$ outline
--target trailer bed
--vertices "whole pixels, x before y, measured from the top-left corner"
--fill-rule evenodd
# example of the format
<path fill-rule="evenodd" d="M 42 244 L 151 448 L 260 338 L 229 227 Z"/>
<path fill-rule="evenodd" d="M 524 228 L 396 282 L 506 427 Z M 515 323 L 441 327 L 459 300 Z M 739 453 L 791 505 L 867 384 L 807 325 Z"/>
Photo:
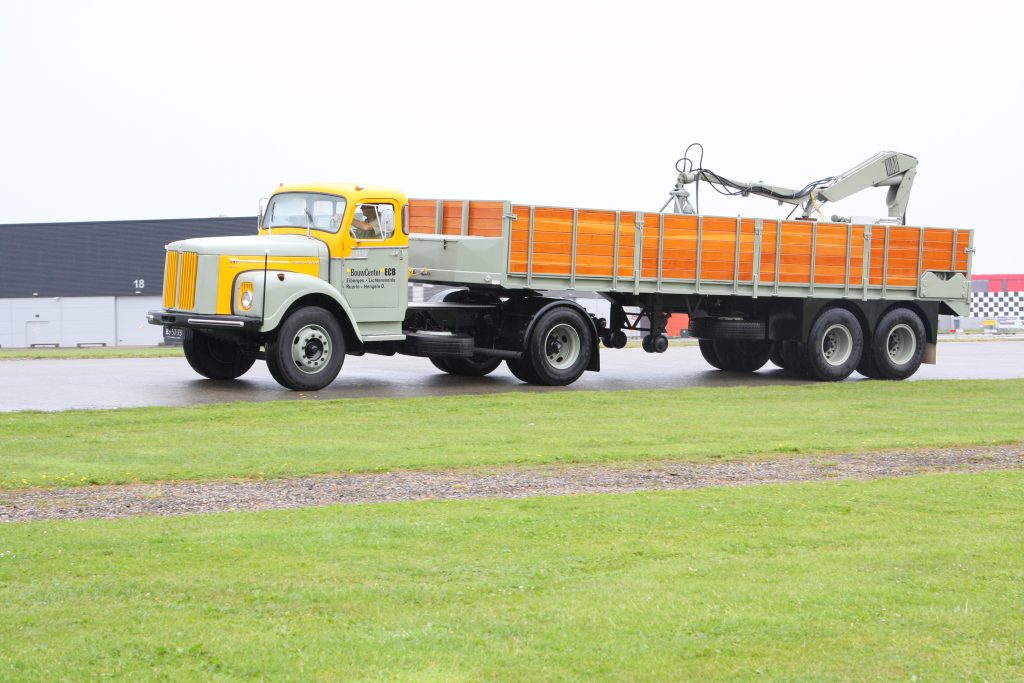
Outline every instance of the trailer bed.
<path fill-rule="evenodd" d="M 969 279 L 973 241 L 973 230 L 878 224 L 841 223 L 535 206 L 504 201 L 414 199 L 409 204 L 411 279 L 423 282 L 488 285 L 508 289 L 573 290 L 628 294 L 702 294 L 880 299 L 937 299 L 946 303 L 953 312 L 966 315 L 969 299 Z"/>

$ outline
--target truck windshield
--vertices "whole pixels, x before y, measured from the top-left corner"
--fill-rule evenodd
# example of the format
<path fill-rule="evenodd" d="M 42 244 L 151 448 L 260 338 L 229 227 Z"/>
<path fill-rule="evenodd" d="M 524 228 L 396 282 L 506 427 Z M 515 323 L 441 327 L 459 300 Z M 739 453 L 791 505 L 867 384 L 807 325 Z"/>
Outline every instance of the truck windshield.
<path fill-rule="evenodd" d="M 302 193 L 292 192 L 279 194 L 272 197 L 268 205 L 263 223 L 264 228 L 287 227 L 310 228 L 334 233 L 338 231 L 343 220 L 347 201 L 341 197 L 317 193 Z"/>

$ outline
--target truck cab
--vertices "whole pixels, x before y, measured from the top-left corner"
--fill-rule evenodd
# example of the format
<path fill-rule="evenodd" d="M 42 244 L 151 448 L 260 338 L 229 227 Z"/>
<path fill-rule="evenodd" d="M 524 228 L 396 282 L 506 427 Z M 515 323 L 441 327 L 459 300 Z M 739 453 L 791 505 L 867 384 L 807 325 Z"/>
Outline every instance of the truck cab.
<path fill-rule="evenodd" d="M 347 184 L 281 185 L 266 202 L 259 218 L 258 234 L 250 237 L 196 238 L 166 245 L 164 309 L 148 313 L 149 323 L 181 328 L 187 360 L 202 376 L 230 380 L 246 372 L 257 358 L 266 358 L 274 377 L 291 388 L 318 388 L 336 376 L 345 352 L 378 342 L 401 341 L 407 302 L 408 264 L 407 198 L 395 189 Z"/>

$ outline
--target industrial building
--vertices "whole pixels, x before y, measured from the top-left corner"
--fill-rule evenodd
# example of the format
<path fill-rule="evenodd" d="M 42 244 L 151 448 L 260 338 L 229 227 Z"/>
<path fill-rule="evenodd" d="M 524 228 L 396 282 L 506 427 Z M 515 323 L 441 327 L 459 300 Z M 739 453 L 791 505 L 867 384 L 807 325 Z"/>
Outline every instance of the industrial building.
<path fill-rule="evenodd" d="M 156 345 L 162 341 L 162 329 L 146 323 L 145 312 L 162 307 L 161 297 L 165 244 L 190 237 L 239 235 L 256 233 L 256 217 L 200 219 L 105 221 L 0 225 L 0 347 Z"/>

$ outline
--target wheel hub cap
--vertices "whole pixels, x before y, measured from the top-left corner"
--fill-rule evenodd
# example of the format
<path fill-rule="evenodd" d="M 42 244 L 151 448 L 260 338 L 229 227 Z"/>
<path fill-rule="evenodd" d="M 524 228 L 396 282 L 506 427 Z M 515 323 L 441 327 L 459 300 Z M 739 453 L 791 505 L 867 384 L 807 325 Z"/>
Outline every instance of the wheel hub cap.
<path fill-rule="evenodd" d="M 545 352 L 549 365 L 556 369 L 564 369 L 572 366 L 579 358 L 581 347 L 579 336 L 576 330 L 570 325 L 564 323 L 555 326 L 549 332 L 545 341 Z"/>
<path fill-rule="evenodd" d="M 314 374 L 320 371 L 330 360 L 332 353 L 331 340 L 325 329 L 317 325 L 307 325 L 299 330 L 293 339 L 291 347 L 293 361 L 300 370 L 308 374 Z"/>
<path fill-rule="evenodd" d="M 886 347 L 890 360 L 897 365 L 901 365 L 909 362 L 916 352 L 917 344 L 916 336 L 911 328 L 903 323 L 895 326 L 890 332 L 887 339 Z"/>
<path fill-rule="evenodd" d="M 853 338 L 849 329 L 844 325 L 837 324 L 829 327 L 825 332 L 822 339 L 822 354 L 827 363 L 833 366 L 840 366 L 847 362 L 852 352 L 853 346 Z"/>

